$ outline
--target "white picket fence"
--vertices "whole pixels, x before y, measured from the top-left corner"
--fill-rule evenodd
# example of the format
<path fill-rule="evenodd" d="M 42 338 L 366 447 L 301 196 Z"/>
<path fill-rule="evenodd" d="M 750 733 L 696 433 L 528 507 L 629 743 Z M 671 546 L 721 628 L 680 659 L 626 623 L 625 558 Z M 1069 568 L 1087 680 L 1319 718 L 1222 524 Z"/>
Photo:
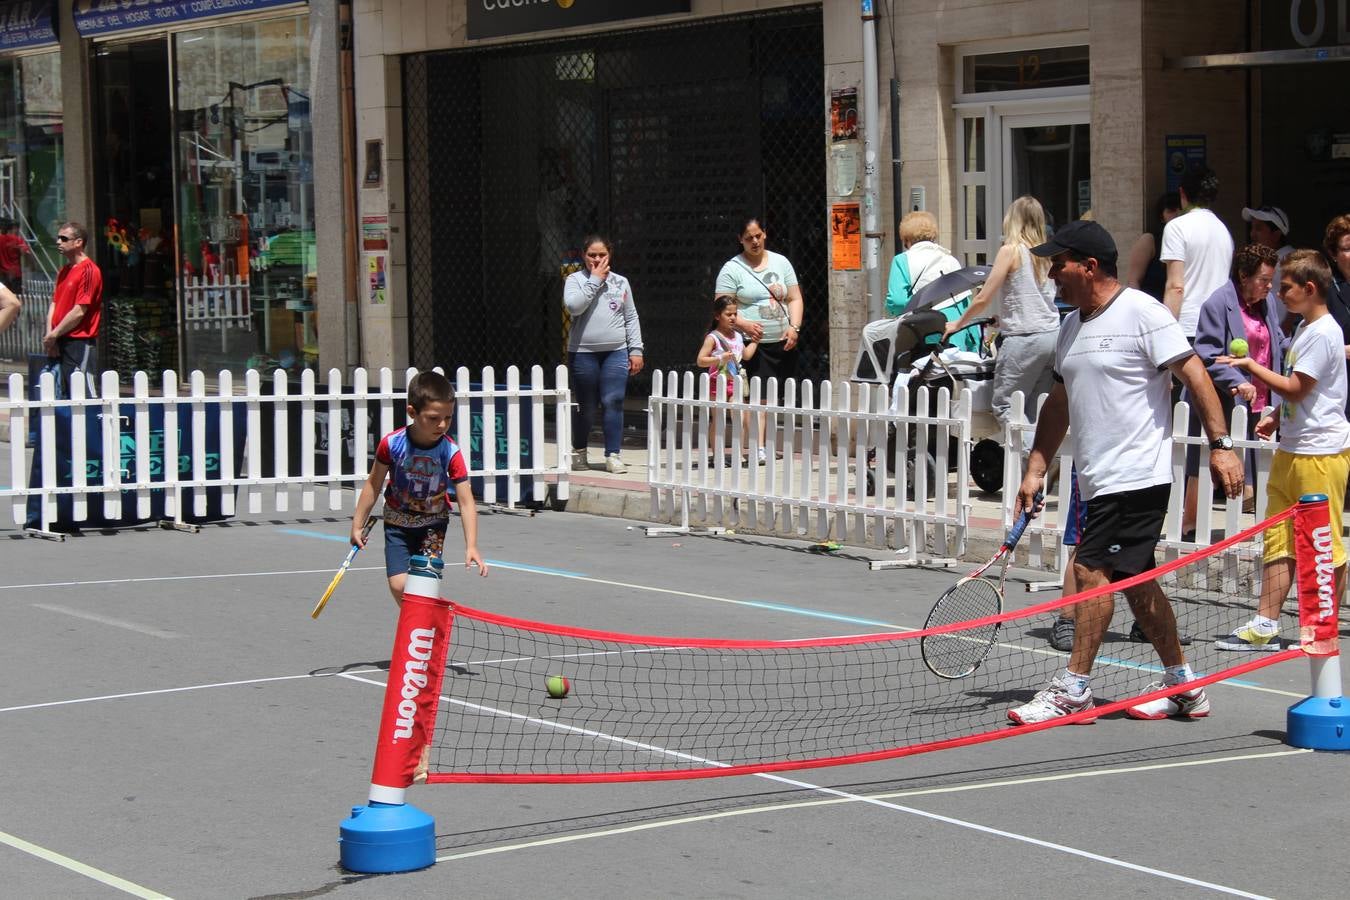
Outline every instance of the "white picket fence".
<path fill-rule="evenodd" d="M 1192 431 L 1189 404 L 1180 401 L 1173 409 L 1172 450 L 1173 489 L 1159 547 L 1165 561 L 1199 548 L 1208 546 L 1245 529 L 1265 517 L 1266 486 L 1276 445 L 1272 442 L 1245 438 L 1252 415 L 1239 404 L 1234 410 L 1228 427 L 1245 468 L 1255 469 L 1255 513 L 1244 513 L 1242 496 L 1226 499 L 1217 506 L 1212 499 L 1215 485 L 1208 464 L 1208 438 L 1196 422 Z M 1067 513 L 1073 457 L 1072 431 L 1059 450 L 1045 488 L 1046 504 L 1043 513 L 1028 527 L 1023 540 L 1031 567 L 1062 573 L 1069 548 L 1061 544 Z M 1014 413 L 1004 432 L 1005 461 L 1002 497 L 1002 525 L 1005 530 L 1011 527 L 1013 504 L 1023 476 L 1023 465 L 1034 438 L 1035 426 L 1023 413 L 1023 397 L 1021 392 L 1014 394 L 1010 407 Z M 1186 480 L 1186 452 L 1191 446 L 1200 448 L 1195 540 L 1183 540 L 1184 485 Z"/>
<path fill-rule="evenodd" d="M 109 519 L 130 518 L 129 501 L 138 520 L 151 517 L 153 495 L 162 491 L 165 517 L 181 525 L 187 517 L 208 515 L 208 489 L 219 488 L 221 514 L 289 511 L 295 498 L 301 511 L 348 509 L 354 488 L 367 478 L 377 439 L 406 422 L 406 385 L 417 370 L 407 369 L 398 388 L 388 368 L 379 370 L 375 386 L 364 369 L 356 369 L 348 387 L 335 368 L 321 387 L 312 371 L 303 371 L 297 394 L 282 370 L 266 382 L 257 370 L 247 371 L 241 390 L 229 372 L 223 370 L 210 390 L 203 372 L 192 372 L 185 386 L 173 371 L 163 372 L 161 390 L 152 396 L 147 373 L 135 372 L 131 396 L 120 396 L 118 372 L 102 373 L 101 398 L 85 398 L 78 379 L 72 382 L 73 398 L 57 399 L 51 374 L 41 376 L 38 399 L 30 401 L 23 375 L 10 375 L 8 398 L 0 398 L 0 417 L 10 421 L 9 459 L 0 469 L 8 473 L 10 487 L 0 490 L 0 503 L 10 501 L 14 524 L 24 524 L 29 497 L 41 498 L 41 531 L 50 531 L 58 515 L 58 497 L 71 496 L 75 524 L 89 518 L 92 503 Z M 571 397 L 565 367 L 558 366 L 551 387 L 541 366 L 534 366 L 525 386 L 516 367 L 507 368 L 504 386 L 498 386 L 492 366 L 475 375 L 462 366 L 455 374 L 456 420 L 452 435 L 463 450 L 471 478 L 483 478 L 479 501 L 513 507 L 525 500 L 544 503 L 551 488 L 554 500 L 565 501 L 569 495 Z M 70 484 L 59 484 L 57 421 L 61 409 L 69 413 Z M 39 437 L 35 486 L 30 488 L 30 426 Z M 88 451 L 89 410 L 98 418 L 97 453 Z M 208 421 L 218 423 L 219 447 L 207 452 Z M 545 436 L 546 411 L 557 423 L 552 443 Z M 242 455 L 236 460 L 236 436 L 242 428 Z M 528 479 L 530 497 L 522 496 Z"/>
<path fill-rule="evenodd" d="M 906 394 L 897 414 L 891 411 L 887 390 L 844 382 L 815 384 L 788 380 L 780 387 L 775 379 L 750 381 L 748 402 L 727 398 L 725 376 L 712 383 L 706 373 L 655 372 L 649 408 L 648 456 L 652 519 L 674 527 L 649 529 L 648 534 L 670 534 L 708 525 L 715 533 L 730 529 L 897 549 L 896 565 L 949 561 L 964 552 L 969 503 L 968 454 L 964 449 L 951 458 L 949 444 L 969 448 L 970 400 L 965 394 L 955 405 L 944 387 L 931 399 L 927 387 L 916 392 L 913 413 Z M 767 415 L 763 468 L 753 462 L 761 450 L 754 415 Z M 715 425 L 725 448 L 710 454 L 709 429 Z M 931 468 L 908 461 L 932 459 Z M 869 447 L 876 450 L 869 469 Z M 750 428 L 742 419 L 750 411 Z"/>

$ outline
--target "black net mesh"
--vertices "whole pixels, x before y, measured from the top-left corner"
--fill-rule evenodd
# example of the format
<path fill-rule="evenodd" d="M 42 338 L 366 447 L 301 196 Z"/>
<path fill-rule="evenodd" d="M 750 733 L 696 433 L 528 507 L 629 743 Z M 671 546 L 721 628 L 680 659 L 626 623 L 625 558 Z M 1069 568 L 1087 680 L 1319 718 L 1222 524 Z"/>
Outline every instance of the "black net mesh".
<path fill-rule="evenodd" d="M 807 302 L 801 375 L 827 377 L 827 281 L 822 26 L 819 6 L 538 43 L 408 56 L 404 64 L 411 356 L 414 366 L 552 365 L 564 360 L 566 327 L 561 306 L 562 277 L 581 262 L 581 240 L 598 231 L 614 241 L 613 266 L 632 283 L 644 335 L 647 369 L 691 368 L 709 316 L 713 282 L 721 265 L 739 250 L 734 233 L 745 214 L 763 214 L 772 248 L 793 261 Z M 629 394 L 647 390 L 645 372 Z"/>
<path fill-rule="evenodd" d="M 448 661 L 432 749 L 429 780 L 583 780 L 608 777 L 680 777 L 742 767 L 742 771 L 886 757 L 1018 733 L 1009 723 L 1009 711 L 1031 700 L 1069 660 L 1046 644 L 1052 622 L 1064 609 L 1077 613 L 1079 630 L 1089 630 L 1089 616 L 1111 616 L 1092 674 L 1093 715 L 1120 713 L 1124 707 L 1163 689 L 1159 654 L 1150 643 L 1132 638 L 1131 624 L 1163 630 L 1166 613 L 1136 608 L 1109 586 L 1003 615 L 997 629 L 984 622 L 957 624 L 940 646 L 968 641 L 978 664 L 965 678 L 938 678 L 925 663 L 924 631 L 798 642 L 725 642 L 648 638 L 574 631 L 457 608 L 452 623 Z M 1203 684 L 1302 655 L 1295 643 L 1271 653 L 1229 652 L 1216 641 L 1250 618 L 1260 584 L 1262 535 L 1259 528 L 1164 567 L 1156 573 L 1181 633 L 1194 636 L 1184 655 Z M 566 696 L 550 695 L 550 675 L 569 679 Z M 1285 622 L 1285 637 L 1298 635 L 1293 620 Z"/>

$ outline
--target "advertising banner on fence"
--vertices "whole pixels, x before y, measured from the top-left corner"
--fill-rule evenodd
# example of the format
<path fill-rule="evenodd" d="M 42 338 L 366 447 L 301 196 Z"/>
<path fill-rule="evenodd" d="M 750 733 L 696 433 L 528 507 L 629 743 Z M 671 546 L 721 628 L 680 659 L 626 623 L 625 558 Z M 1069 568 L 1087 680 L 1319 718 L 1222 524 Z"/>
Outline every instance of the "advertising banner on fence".
<path fill-rule="evenodd" d="M 138 446 L 135 425 L 136 406 L 129 404 L 119 404 L 119 443 L 116 459 L 103 459 L 102 424 L 105 408 L 100 406 L 85 408 L 85 483 L 95 487 L 103 482 L 105 465 L 117 465 L 122 482 L 165 481 L 165 472 L 175 467 L 180 479 L 193 478 L 193 405 L 178 403 L 178 459 L 165 461 L 164 405 L 148 405 L 149 426 L 146 439 L 149 444 L 148 473 L 139 473 L 137 464 Z M 57 495 L 57 517 L 47 525 L 58 528 L 122 526 L 166 518 L 164 490 L 152 490 L 150 516 L 137 516 L 137 493 L 133 490 L 121 491 L 121 516 L 107 517 L 99 494 L 88 505 L 88 517 L 76 523 L 73 516 L 73 497 L 69 494 Z M 58 487 L 73 486 L 72 409 L 68 404 L 52 407 L 56 465 L 55 482 Z M 206 478 L 221 478 L 220 406 L 210 404 L 198 413 L 204 416 Z M 199 517 L 190 515 L 195 489 L 187 488 L 181 491 L 185 521 L 203 521 L 223 518 L 220 488 L 207 488 L 207 515 Z M 29 489 L 37 489 L 43 486 L 41 417 L 35 416 L 31 423 L 34 437 Z M 246 418 L 244 404 L 234 404 L 232 436 L 236 469 L 243 461 Z M 34 495 L 28 499 L 26 527 L 41 527 L 41 498 Z M 236 476 L 238 471 L 224 474 L 227 478 Z"/>

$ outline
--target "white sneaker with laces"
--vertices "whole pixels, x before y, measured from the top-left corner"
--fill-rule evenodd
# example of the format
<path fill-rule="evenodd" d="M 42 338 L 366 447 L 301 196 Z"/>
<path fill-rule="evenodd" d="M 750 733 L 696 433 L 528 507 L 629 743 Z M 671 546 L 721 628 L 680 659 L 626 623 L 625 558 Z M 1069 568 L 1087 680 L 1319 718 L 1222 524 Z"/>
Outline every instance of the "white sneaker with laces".
<path fill-rule="evenodd" d="M 1197 688 L 1192 691 L 1179 693 L 1172 696 L 1159 698 L 1129 707 L 1126 711 L 1128 716 L 1136 719 L 1155 720 L 1171 717 L 1186 718 L 1203 718 L 1209 715 L 1210 705 L 1203 688 Z M 1149 689 L 1149 693 L 1169 686 L 1161 682 L 1154 682 Z"/>
<path fill-rule="evenodd" d="M 605 465 L 607 471 L 612 474 L 623 474 L 627 472 L 627 467 L 623 462 L 619 454 L 610 454 L 606 456 Z"/>
<path fill-rule="evenodd" d="M 1036 694 L 1031 701 L 1023 705 L 1010 709 L 1007 714 L 1009 719 L 1017 724 L 1026 725 L 1048 721 L 1091 709 L 1095 706 L 1090 687 L 1081 695 L 1071 695 L 1059 681 L 1055 679 L 1050 686 Z M 1092 724 L 1097 719 L 1093 716 L 1078 720 L 1075 724 Z"/>

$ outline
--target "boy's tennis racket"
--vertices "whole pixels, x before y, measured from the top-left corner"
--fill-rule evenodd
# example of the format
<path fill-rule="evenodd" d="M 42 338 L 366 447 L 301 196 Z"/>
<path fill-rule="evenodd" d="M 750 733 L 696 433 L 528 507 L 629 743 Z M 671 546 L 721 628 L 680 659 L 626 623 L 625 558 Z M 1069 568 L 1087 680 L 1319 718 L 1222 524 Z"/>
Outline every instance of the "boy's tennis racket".
<path fill-rule="evenodd" d="M 989 561 L 945 591 L 933 606 L 923 626 L 927 629 L 994 616 L 1002 612 L 1004 581 L 1013 556 L 1012 552 L 1029 522 L 1031 510 L 1024 509 L 1000 548 Z M 983 663 L 1000 630 L 1000 623 L 995 622 L 972 628 L 925 636 L 919 641 L 924 664 L 933 674 L 946 679 L 956 679 L 970 675 Z M 997 585 L 990 579 L 980 576 L 1001 559 L 1002 567 Z M 1035 501 L 1039 504 L 1041 497 L 1039 493 Z"/>
<path fill-rule="evenodd" d="M 311 613 L 311 618 L 317 619 L 342 579 L 360 548 L 358 545 L 353 544 L 346 557 Z M 378 517 L 370 516 L 362 529 L 363 540 L 369 537 Z"/>

